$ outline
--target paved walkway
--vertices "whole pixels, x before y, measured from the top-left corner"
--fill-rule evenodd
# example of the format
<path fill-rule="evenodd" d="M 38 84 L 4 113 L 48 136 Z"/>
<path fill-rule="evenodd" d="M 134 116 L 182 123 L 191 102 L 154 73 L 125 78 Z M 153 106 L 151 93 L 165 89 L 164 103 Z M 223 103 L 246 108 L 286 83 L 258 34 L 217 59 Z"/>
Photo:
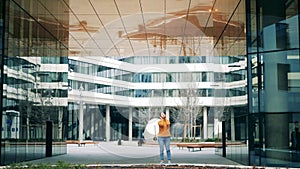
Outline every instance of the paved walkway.
<path fill-rule="evenodd" d="M 69 144 L 67 147 L 67 154 L 40 159 L 27 162 L 25 164 L 31 163 L 32 164 L 41 164 L 39 163 L 55 164 L 59 161 L 63 161 L 72 164 L 138 164 L 158 164 L 160 160 L 159 159 L 159 149 L 158 145 L 150 145 L 144 144 L 138 147 L 137 142 L 129 142 L 123 141 L 121 146 L 116 143 L 118 142 L 101 142 L 96 145 L 91 145 L 87 144 L 86 146 L 80 147 L 74 144 Z M 172 159 L 172 163 L 177 164 L 202 164 L 225 165 L 235 165 L 241 165 L 230 160 L 217 155 L 215 155 L 214 148 L 203 148 L 202 151 L 189 152 L 187 149 L 179 149 L 174 145 L 171 146 Z"/>

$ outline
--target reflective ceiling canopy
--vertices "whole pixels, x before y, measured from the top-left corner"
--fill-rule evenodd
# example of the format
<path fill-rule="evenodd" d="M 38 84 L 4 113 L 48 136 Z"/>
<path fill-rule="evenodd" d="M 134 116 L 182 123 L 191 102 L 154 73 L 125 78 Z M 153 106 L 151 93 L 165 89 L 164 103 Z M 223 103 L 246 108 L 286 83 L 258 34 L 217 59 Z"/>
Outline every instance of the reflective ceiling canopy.
<path fill-rule="evenodd" d="M 67 13 L 69 13 L 69 56 L 97 56 L 114 57 L 147 56 L 207 56 L 230 55 L 241 55 L 245 54 L 245 23 L 244 2 L 241 0 L 70 0 L 69 3 L 63 0 Z"/>

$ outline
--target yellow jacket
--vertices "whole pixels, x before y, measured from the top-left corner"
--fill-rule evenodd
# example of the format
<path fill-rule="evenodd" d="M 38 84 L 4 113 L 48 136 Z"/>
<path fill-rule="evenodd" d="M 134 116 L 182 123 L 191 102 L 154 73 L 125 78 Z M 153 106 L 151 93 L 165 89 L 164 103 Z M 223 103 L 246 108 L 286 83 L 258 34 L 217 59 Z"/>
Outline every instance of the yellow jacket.
<path fill-rule="evenodd" d="M 160 119 L 162 120 L 158 121 L 159 130 L 158 137 L 166 137 L 171 136 L 170 131 L 170 121 L 166 119 Z"/>

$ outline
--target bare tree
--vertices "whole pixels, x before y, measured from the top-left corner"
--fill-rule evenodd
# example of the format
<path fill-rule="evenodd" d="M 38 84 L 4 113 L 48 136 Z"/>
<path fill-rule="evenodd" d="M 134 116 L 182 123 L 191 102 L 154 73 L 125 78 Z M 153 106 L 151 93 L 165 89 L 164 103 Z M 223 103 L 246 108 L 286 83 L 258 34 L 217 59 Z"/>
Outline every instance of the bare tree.
<path fill-rule="evenodd" d="M 181 101 L 176 108 L 177 112 L 172 114 L 172 118 L 174 119 L 178 122 L 183 124 L 183 136 L 182 136 L 184 140 L 193 138 L 195 139 L 196 137 L 196 127 L 200 127 L 200 125 L 197 125 L 197 120 L 201 119 L 202 113 L 202 107 L 200 103 L 200 99 L 201 93 L 198 89 L 196 83 L 189 83 L 186 88 L 182 90 L 178 93 Z"/>

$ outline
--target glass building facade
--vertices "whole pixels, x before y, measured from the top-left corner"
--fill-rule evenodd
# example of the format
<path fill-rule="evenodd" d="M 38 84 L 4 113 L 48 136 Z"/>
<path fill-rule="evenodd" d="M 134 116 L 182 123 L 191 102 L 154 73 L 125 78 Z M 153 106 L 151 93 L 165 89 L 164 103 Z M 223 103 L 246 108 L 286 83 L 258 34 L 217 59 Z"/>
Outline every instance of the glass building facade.
<path fill-rule="evenodd" d="M 179 118 L 183 117 L 177 114 L 188 113 L 187 106 L 196 111 L 194 125 L 199 127 L 192 133 L 199 138 L 202 134 L 201 138 L 205 139 L 210 138 L 219 138 L 218 124 L 213 120 L 221 116 L 220 111 L 227 111 L 233 117 L 245 116 L 246 100 L 246 95 L 247 89 L 245 85 L 246 73 L 246 68 L 242 63 L 246 63 L 245 56 L 229 57 L 221 56 L 218 60 L 224 60 L 225 63 L 215 63 L 210 67 L 211 71 L 203 70 L 192 70 L 178 71 L 177 67 L 185 67 L 191 63 L 179 63 L 180 57 L 164 57 L 176 61 L 174 71 L 164 69 L 164 63 L 159 63 L 151 64 L 151 68 L 146 71 L 134 71 L 127 68 L 134 67 L 139 64 L 133 62 L 129 63 L 125 68 L 115 68 L 93 63 L 100 57 L 89 59 L 69 58 L 69 64 L 72 70 L 69 77 L 69 83 L 71 90 L 69 93 L 69 128 L 77 127 L 76 119 L 78 119 L 80 108 L 80 103 L 78 89 L 82 87 L 84 93 L 92 99 L 83 106 L 85 118 L 83 123 L 90 126 L 84 126 L 85 137 L 98 138 L 106 139 L 105 124 L 106 110 L 105 103 L 111 101 L 110 115 L 118 117 L 110 119 L 124 119 L 120 127 L 122 131 L 114 128 L 111 132 L 116 134 L 112 134 L 109 140 L 117 140 L 119 137 L 126 140 L 131 139 L 138 139 L 143 136 L 137 133 L 142 133 L 146 126 L 146 122 L 156 117 L 160 111 L 166 111 L 166 106 L 170 112 L 170 117 L 173 123 L 179 125 L 185 123 Z M 203 123 L 203 108 L 210 117 L 209 127 L 205 124 L 206 128 L 211 131 L 205 134 L 200 130 L 199 125 Z M 129 114 L 132 114 L 133 128 L 133 135 L 129 139 L 128 130 L 128 122 Z M 239 132 L 234 139 L 245 141 L 244 131 L 233 130 Z M 77 128 L 68 134 L 68 139 L 73 139 L 78 137 Z M 228 64 L 241 64 L 237 68 L 226 70 Z M 203 62 L 194 64 L 198 66 L 212 63 L 206 61 L 206 56 Z M 191 84 L 201 86 L 207 83 L 211 83 L 215 85 L 205 87 L 191 86 Z M 189 103 L 179 102 L 179 100 L 189 99 L 194 101 Z M 204 101 L 207 106 L 197 105 L 200 99 Z M 174 138 L 182 137 L 182 133 L 173 134 Z M 221 68 L 220 72 L 211 70 L 215 68 Z M 102 98 L 92 97 L 92 95 L 102 95 Z M 228 131 L 232 130 L 228 119 Z M 133 60 L 139 62 L 140 56 Z M 113 98 L 103 98 L 113 95 Z M 160 69 L 165 71 L 157 71 L 154 69 Z M 155 59 L 160 62 L 160 57 Z M 111 62 L 117 61 L 110 58 Z M 214 103 L 209 103 L 211 98 Z M 82 101 L 87 101 L 82 97 Z M 193 59 L 198 57 L 189 57 Z M 119 100 L 125 99 L 125 102 Z M 209 120 L 206 116 L 205 120 Z M 229 105 L 236 105 L 230 107 Z"/>
<path fill-rule="evenodd" d="M 300 103 L 299 84 L 299 11 L 299 1 L 275 1 L 265 0 L 263 1 L 247 1 L 247 48 L 248 56 L 249 114 L 249 162 L 251 165 L 280 166 L 292 166 L 299 167 L 300 156 L 298 148 L 294 144 L 292 133 L 299 128 L 300 112 L 299 101 Z"/>
<path fill-rule="evenodd" d="M 148 121 L 158 116 L 160 111 L 165 111 L 171 122 L 172 140 L 177 141 L 187 139 L 212 140 L 219 141 L 226 132 L 226 157 L 243 165 L 266 166 L 300 167 L 300 151 L 294 143 L 294 131 L 300 128 L 300 109 L 299 22 L 299 2 L 295 0 L 217 0 L 211 1 L 209 6 L 201 6 L 198 1 L 177 1 L 173 4 L 168 1 L 156 1 L 165 7 L 164 14 L 155 13 L 158 7 L 152 7 L 148 0 L 143 0 L 127 6 L 126 0 L 107 1 L 63 0 L 0 0 L 1 68 L 1 97 L 2 113 L 0 122 L 2 127 L 1 136 L 1 165 L 8 164 L 67 153 L 66 140 L 114 141 L 119 139 L 133 141 L 143 138 L 147 141 L 147 136 L 144 132 Z M 184 37 L 178 30 L 187 29 Z M 136 14 L 136 10 L 141 11 L 141 15 Z M 215 151 L 221 156 L 223 151 Z M 83 1 L 87 4 L 82 6 Z"/>
<path fill-rule="evenodd" d="M 59 19 L 68 22 L 68 17 L 61 15 L 53 16 L 48 10 L 56 11 L 58 14 L 64 11 L 56 1 L 10 1 L 0 0 L 1 12 L 1 102 L 2 107 L 1 124 L 2 128 L 1 133 L 1 165 L 36 159 L 54 155 L 65 154 L 66 152 L 65 134 L 66 130 L 66 123 L 65 116 L 67 112 L 67 104 L 68 90 L 62 86 L 68 83 L 68 31 L 60 25 L 56 24 L 55 19 Z M 53 128 L 49 132 L 48 128 Z"/>

